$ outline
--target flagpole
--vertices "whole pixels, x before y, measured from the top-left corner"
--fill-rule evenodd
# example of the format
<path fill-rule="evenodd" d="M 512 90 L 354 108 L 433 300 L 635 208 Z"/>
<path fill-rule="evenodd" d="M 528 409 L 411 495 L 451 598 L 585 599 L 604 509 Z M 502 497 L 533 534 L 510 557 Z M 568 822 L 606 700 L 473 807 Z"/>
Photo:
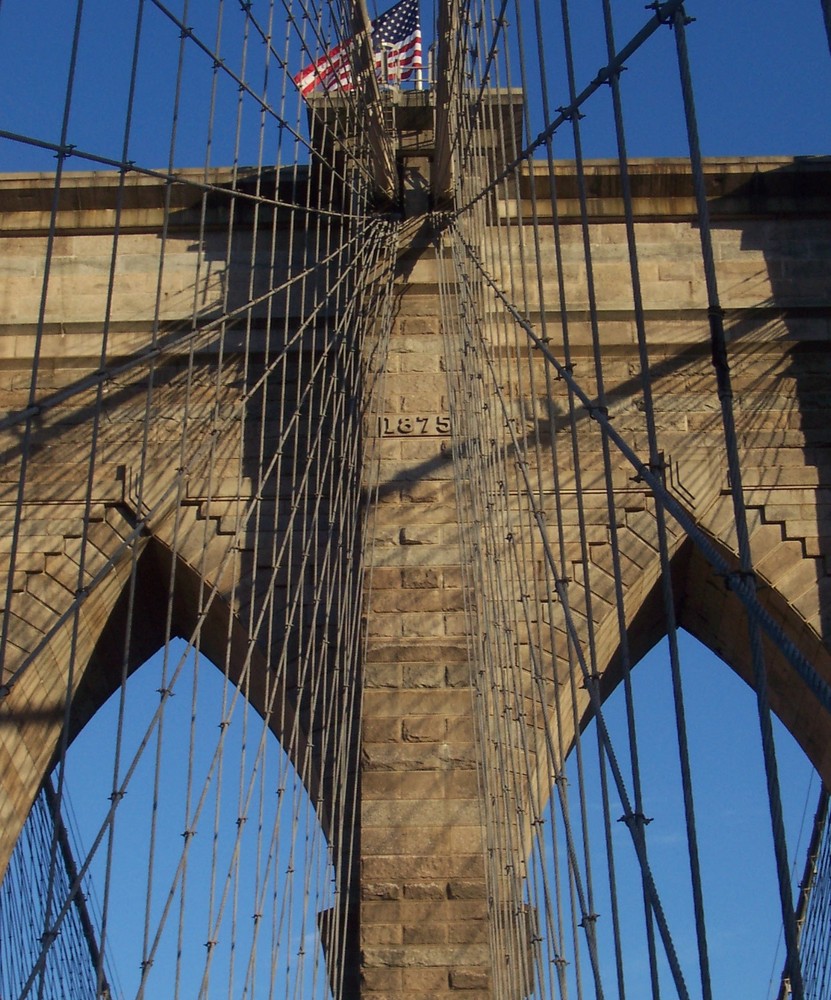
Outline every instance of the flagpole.
<path fill-rule="evenodd" d="M 385 129 L 380 90 L 375 72 L 374 53 L 372 47 L 372 28 L 365 0 L 352 0 L 353 52 L 354 81 L 359 103 L 366 117 L 371 156 L 371 167 L 377 196 L 380 201 L 392 204 L 397 200 L 397 174 L 392 139 Z"/>

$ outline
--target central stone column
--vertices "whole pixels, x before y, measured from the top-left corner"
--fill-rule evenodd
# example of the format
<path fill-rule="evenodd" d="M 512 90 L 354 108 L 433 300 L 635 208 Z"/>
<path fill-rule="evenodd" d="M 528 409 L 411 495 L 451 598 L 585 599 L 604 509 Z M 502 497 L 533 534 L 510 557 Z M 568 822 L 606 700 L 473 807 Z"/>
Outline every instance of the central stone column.
<path fill-rule="evenodd" d="M 416 244 L 400 260 L 398 309 L 390 349 L 383 411 L 371 433 L 378 435 L 379 494 L 376 514 L 366 540 L 372 568 L 368 574 L 368 649 L 365 677 L 361 779 L 361 904 L 362 996 L 394 998 L 486 997 L 491 995 L 485 874 L 462 581 L 446 383 L 443 367 L 435 254 L 427 243 Z"/>

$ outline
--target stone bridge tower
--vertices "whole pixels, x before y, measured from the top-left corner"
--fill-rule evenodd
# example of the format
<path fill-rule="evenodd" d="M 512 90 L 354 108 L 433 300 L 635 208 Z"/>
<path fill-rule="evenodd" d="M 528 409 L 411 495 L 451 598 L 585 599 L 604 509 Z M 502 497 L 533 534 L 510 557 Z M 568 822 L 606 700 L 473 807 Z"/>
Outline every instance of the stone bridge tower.
<path fill-rule="evenodd" d="M 474 372 L 448 346 L 452 323 L 439 306 L 459 293 L 443 231 L 420 198 L 431 151 L 416 147 L 401 159 L 409 185 L 396 255 L 375 258 L 372 279 L 344 287 L 337 310 L 391 311 L 388 352 L 379 367 L 374 344 L 355 343 L 355 359 L 377 400 L 367 411 L 348 399 L 319 411 L 347 457 L 337 470 L 311 462 L 305 486 L 292 477 L 280 419 L 256 398 L 256 384 L 270 364 L 281 364 L 287 395 L 267 405 L 297 414 L 302 427 L 315 418 L 298 386 L 320 396 L 346 373 L 322 362 L 320 331 L 306 333 L 277 362 L 268 332 L 299 306 L 266 294 L 291 267 L 302 269 L 311 232 L 294 231 L 255 279 L 264 297 L 248 330 L 212 320 L 253 295 L 242 263 L 262 253 L 240 208 L 228 254 L 225 201 L 148 177 L 66 174 L 50 234 L 52 181 L 42 174 L 0 177 L 0 391 L 8 417 L 0 427 L 0 550 L 13 571 L 3 593 L 5 650 L 0 729 L 0 871 L 65 737 L 71 741 L 127 674 L 157 649 L 171 623 L 174 634 L 200 633 L 202 650 L 234 679 L 248 677 L 246 695 L 281 739 L 294 730 L 293 752 L 339 863 L 353 870 L 353 893 L 341 903 L 349 958 L 344 995 L 385 998 L 505 996 L 505 963 L 523 964 L 533 931 L 512 954 L 500 950 L 501 878 L 487 863 L 495 848 L 482 803 L 490 791 L 488 740 L 474 706 L 490 695 L 479 687 L 471 633 L 476 611 L 475 578 L 467 568 L 473 504 L 455 465 L 470 429 L 455 425 L 454 392 Z M 829 242 L 831 163 L 777 159 L 708 162 L 706 179 L 730 349 L 744 489 L 760 602 L 826 684 L 831 684 L 831 488 Z M 737 542 L 715 400 L 695 214 L 688 167 L 681 161 L 637 161 L 632 176 L 653 385 L 668 489 L 731 566 L 736 566 Z M 593 630 L 602 696 L 620 680 L 620 657 L 600 435 L 588 418 L 580 425 L 582 465 L 558 468 L 565 559 L 575 608 L 590 578 L 594 619 L 577 619 L 582 636 Z M 617 428 L 643 448 L 643 427 L 619 175 L 607 162 L 589 166 L 589 206 L 609 412 Z M 652 492 L 617 456 L 612 471 L 625 588 L 624 615 L 633 663 L 664 633 Z M 676 620 L 750 681 L 747 642 L 736 627 L 739 599 L 678 526 L 669 526 Z M 831 783 L 831 718 L 776 646 L 766 640 L 771 703 L 825 780 Z M 322 695 L 311 701 L 290 604 L 293 568 L 325 547 L 325 532 L 340 532 L 339 566 L 301 627 L 314 639 Z M 577 225 L 557 275 L 553 246 L 543 246 L 545 289 L 562 279 L 569 293 L 573 362 L 590 395 L 596 391 Z M 541 357 L 527 349 L 513 385 L 518 431 L 556 439 L 569 405 L 564 381 L 549 395 L 528 388 L 531 371 L 543 386 Z M 488 222 L 513 238 L 530 191 L 528 174 L 516 199 L 494 198 Z M 334 524 L 326 504 L 343 489 L 365 492 L 366 524 Z M 563 166 L 555 199 L 567 238 L 578 215 L 575 177 Z M 303 547 L 313 526 L 290 521 L 298 488 L 323 498 L 314 544 Z M 289 537 L 299 548 L 265 590 L 249 584 Z M 323 181 L 311 170 L 267 179 L 279 197 Z M 205 323 L 176 357 L 160 348 L 192 323 L 194 301 Z M 523 283 L 519 243 L 498 278 L 505 288 Z M 362 602 L 361 631 L 338 628 L 338 609 Z M 283 691 L 269 695 L 270 657 L 289 663 Z M 553 780 L 537 747 L 528 766 L 547 796 Z M 113 303 L 106 308 L 113 228 L 120 230 Z M 558 708 L 562 679 L 552 674 L 546 695 L 552 717 L 572 718 Z M 98 358 L 101 315 L 110 316 L 107 371 Z M 88 482 L 78 479 L 93 433 L 98 456 Z M 532 831 L 521 831 L 511 863 L 521 872 Z M 539 322 L 539 290 L 532 284 L 525 304 L 529 319 Z M 52 274 L 43 315 L 40 288 L 46 259 Z M 581 528 L 573 511 L 578 490 L 590 517 Z M 209 180 L 216 191 L 238 182 L 219 170 Z M 283 457 L 264 478 L 254 465 L 280 453 Z M 37 400 L 29 394 L 33 357 L 40 369 Z M 560 724 L 561 747 L 568 751 L 575 725 Z M 579 693 L 579 724 L 591 714 L 587 693 Z M 263 615 L 273 617 L 274 631 L 253 633 Z M 546 458 L 532 474 L 541 481 L 552 472 Z M 229 417 L 217 434 L 216 412 Z M 314 297 L 315 272 L 303 294 Z"/>

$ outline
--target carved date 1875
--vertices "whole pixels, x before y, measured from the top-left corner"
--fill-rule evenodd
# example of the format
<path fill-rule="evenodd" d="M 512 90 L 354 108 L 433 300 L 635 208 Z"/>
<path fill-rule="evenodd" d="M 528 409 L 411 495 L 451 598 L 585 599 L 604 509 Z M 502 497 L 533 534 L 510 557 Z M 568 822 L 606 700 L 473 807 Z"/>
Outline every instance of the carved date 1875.
<path fill-rule="evenodd" d="M 379 418 L 378 430 L 379 436 L 385 437 L 396 436 L 446 436 L 450 434 L 450 418 L 446 415 L 403 415 L 401 416 L 385 416 Z"/>

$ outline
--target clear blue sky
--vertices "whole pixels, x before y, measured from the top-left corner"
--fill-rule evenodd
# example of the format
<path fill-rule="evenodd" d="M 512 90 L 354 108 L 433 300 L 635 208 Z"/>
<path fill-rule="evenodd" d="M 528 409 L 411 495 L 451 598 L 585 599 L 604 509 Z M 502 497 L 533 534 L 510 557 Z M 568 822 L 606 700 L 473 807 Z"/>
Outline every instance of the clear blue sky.
<path fill-rule="evenodd" d="M 714 995 L 719 1000 L 765 1000 L 776 997 L 784 956 L 781 940 L 779 904 L 773 865 L 771 826 L 764 783 L 755 697 L 745 683 L 694 638 L 682 632 L 679 638 L 695 797 Z M 645 799 L 651 860 L 693 996 L 697 996 L 697 952 L 690 912 L 689 881 L 671 683 L 664 641 L 644 658 L 633 673 Z M 794 885 L 801 878 L 807 841 L 819 791 L 817 774 L 789 734 L 775 719 L 776 746 Z M 622 893 L 632 916 L 624 925 L 628 939 L 640 947 L 636 968 L 643 975 L 641 997 L 648 994 L 637 883 L 630 868 L 620 879 L 631 891 Z M 625 723 L 622 689 L 616 690 L 603 709 L 621 755 L 626 754 Z M 600 795 L 595 778 L 589 802 L 597 825 L 596 858 L 600 858 Z M 623 824 L 615 824 L 614 838 L 622 859 L 631 850 Z M 591 729 L 584 743 L 591 757 L 594 738 Z"/>
<path fill-rule="evenodd" d="M 680 640 L 695 786 L 715 996 L 720 1000 L 765 1000 L 776 995 L 783 957 L 755 703 L 747 686 L 693 638 L 682 632 Z M 681 958 L 693 986 L 696 963 L 695 940 L 689 913 L 689 889 L 669 673 L 662 643 L 633 672 L 652 862 Z M 305 944 L 306 957 L 300 973 L 300 1000 L 324 995 L 314 988 L 315 910 L 331 901 L 325 846 L 306 799 L 286 769 L 285 759 L 272 740 L 265 764 L 265 829 L 275 819 L 275 786 L 285 785 L 283 823 L 277 844 L 276 869 L 282 876 L 289 866 L 292 829 L 304 831 L 293 865 L 305 855 L 314 859 L 313 904 L 306 909 L 296 895 L 292 923 L 277 933 L 283 950 Z M 113 888 L 115 903 L 109 950 L 125 997 L 133 996 L 138 982 L 153 755 L 147 756 L 121 809 Z M 92 842 L 109 804 L 108 768 L 101 770 L 100 748 L 112 745 L 115 724 L 114 701 L 90 723 L 71 749 L 68 782 L 84 842 Z M 165 774 L 158 815 L 160 843 L 181 844 L 186 754 L 193 676 L 191 660 L 167 709 L 163 757 Z M 819 787 L 815 773 L 792 738 L 776 723 L 776 736 L 790 853 L 798 880 Z M 212 794 L 192 849 L 189 883 L 188 954 L 182 970 L 184 997 L 196 995 L 204 954 L 208 884 L 201 874 L 209 871 L 214 802 Z M 640 889 L 633 869 L 622 862 L 632 853 L 623 823 L 613 824 L 626 939 L 631 945 L 626 966 L 630 984 L 641 984 L 637 997 L 647 996 Z M 222 684 L 219 672 L 204 660 L 198 683 L 197 787 L 208 769 L 222 709 Z M 157 657 L 130 679 L 125 744 L 125 760 L 139 743 L 158 697 L 160 661 Z M 592 726 L 583 737 L 589 776 L 588 797 L 601 940 L 609 933 L 603 873 L 601 800 L 593 761 L 595 740 Z M 225 819 L 219 859 L 226 864 L 233 840 L 226 832 L 237 809 L 235 786 L 243 742 L 241 705 L 228 735 L 221 813 Z M 152 996 L 163 996 L 175 968 L 175 943 L 168 939 L 157 955 L 150 982 Z M 625 727 L 622 688 L 605 703 L 606 718 L 621 758 L 625 757 Z M 255 904 L 251 880 L 240 885 L 238 953 L 244 956 Z M 176 861 L 162 854 L 152 909 L 157 920 Z M 215 960 L 214 981 L 221 995 L 228 968 L 228 952 L 219 951 Z M 252 718 L 245 773 L 251 775 L 257 720 Z M 93 869 L 99 896 L 104 882 L 104 857 L 100 854 Z M 260 940 L 268 941 L 273 930 L 267 905 Z M 604 976 L 610 988 L 615 976 L 607 950 Z M 255 851 L 253 829 L 246 831 L 245 851 Z M 298 963 L 293 961 L 286 994 L 291 995 Z M 235 980 L 239 991 L 245 968 L 239 961 Z M 569 781 L 577 788 L 573 757 Z M 171 663 L 183 647 L 176 642 Z"/>
<path fill-rule="evenodd" d="M 703 0 L 689 0 L 687 12 L 696 19 L 688 28 L 704 155 L 817 155 L 831 152 L 831 117 L 828 112 L 831 67 L 819 0 L 802 0 L 798 3 Z M 0 128 L 54 141 L 59 137 L 74 8 L 69 0 L 4 0 L 0 8 Z M 112 156 L 119 156 L 132 43 L 135 3 L 86 0 L 75 100 L 67 136 L 77 147 Z M 622 77 L 630 152 L 632 156 L 684 155 L 685 148 L 671 32 L 664 27 L 647 42 Z M 178 40 L 169 23 L 148 4 L 131 158 L 148 167 L 167 162 L 170 113 Z M 185 67 L 186 113 L 180 123 L 177 163 L 202 165 L 210 78 L 207 58 L 192 56 Z M 600 4 L 573 3 L 573 27 L 577 52 L 578 88 L 586 84 L 606 61 L 602 29 L 597 19 Z M 582 125 L 587 156 L 614 156 L 605 90 L 592 99 Z M 49 169 L 55 164 L 50 155 L 0 140 L 0 169 Z M 552 6 L 550 40 L 547 51 L 553 106 L 566 103 L 559 51 L 557 16 Z M 622 46 L 648 16 L 641 1 L 616 2 L 618 48 Z M 227 18 L 222 51 L 230 66 L 239 63 L 241 17 L 232 10 Z M 189 21 L 212 46 L 215 6 L 204 2 L 190 5 Z M 232 128 L 216 133 L 213 164 L 229 163 L 233 148 Z M 256 162 L 256 115 L 244 121 L 242 161 Z M 231 122 L 236 104 L 236 87 L 228 82 L 218 93 L 219 109 Z M 430 4 L 422 4 L 426 48 L 430 40 Z M 259 88 L 261 72 L 249 68 L 249 80 Z M 302 66 L 304 53 L 292 50 L 291 60 Z M 85 162 L 70 159 L 69 169 L 85 169 Z M 531 128 L 543 126 L 536 113 Z"/>

